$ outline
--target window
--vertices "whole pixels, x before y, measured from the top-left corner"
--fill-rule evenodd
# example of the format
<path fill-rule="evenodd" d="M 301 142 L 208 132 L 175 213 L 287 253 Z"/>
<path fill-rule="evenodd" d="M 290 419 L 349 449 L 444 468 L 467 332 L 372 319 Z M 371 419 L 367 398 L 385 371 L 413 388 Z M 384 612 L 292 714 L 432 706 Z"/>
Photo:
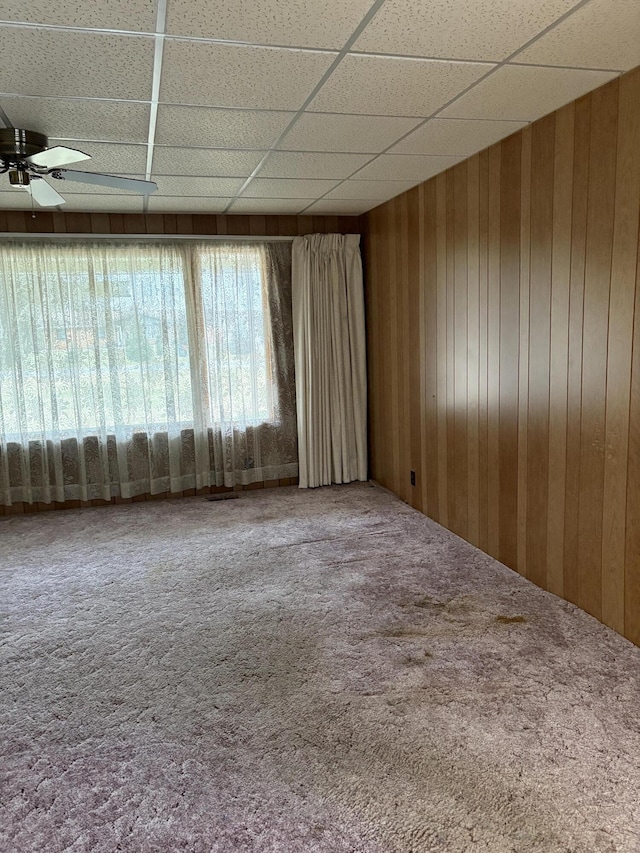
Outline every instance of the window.
<path fill-rule="evenodd" d="M 5 439 L 45 434 L 53 438 L 140 429 L 159 430 L 169 424 L 193 427 L 192 350 L 196 349 L 187 324 L 185 270 L 192 262 L 196 275 L 196 296 L 202 319 L 205 391 L 212 423 L 235 422 L 254 425 L 275 420 L 273 380 L 270 370 L 268 305 L 260 248 L 249 246 L 239 251 L 233 247 L 132 245 L 6 247 L 0 275 L 0 421 Z"/>
<path fill-rule="evenodd" d="M 8 243 L 0 254 L 0 501 L 70 499 L 134 494 L 295 476 L 297 472 L 294 388 L 292 342 L 290 308 L 290 246 L 264 244 L 94 241 L 73 243 Z"/>
<path fill-rule="evenodd" d="M 252 425 L 276 421 L 274 385 L 271 369 L 269 304 L 264 279 L 264 261 L 262 252 L 258 247 L 246 246 L 241 253 L 231 247 L 214 248 L 206 246 L 198 248 L 196 255 L 196 278 L 201 299 L 200 307 L 204 329 L 202 339 L 208 376 L 206 381 L 207 399 L 212 423 L 236 422 Z"/>

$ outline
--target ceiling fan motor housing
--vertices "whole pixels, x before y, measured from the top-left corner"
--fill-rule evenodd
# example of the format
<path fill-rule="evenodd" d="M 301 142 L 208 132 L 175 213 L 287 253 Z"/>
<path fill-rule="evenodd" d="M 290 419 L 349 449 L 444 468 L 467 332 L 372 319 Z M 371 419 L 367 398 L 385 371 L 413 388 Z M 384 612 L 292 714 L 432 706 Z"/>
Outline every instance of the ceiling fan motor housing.
<path fill-rule="evenodd" d="M 21 187 L 28 187 L 30 183 L 30 175 L 23 169 L 20 168 L 9 171 L 9 181 L 12 186 Z"/>
<path fill-rule="evenodd" d="M 18 165 L 24 158 L 41 152 L 47 149 L 48 140 L 46 136 L 37 132 L 13 128 L 0 128 L 0 157 L 4 162 L 5 166 Z"/>

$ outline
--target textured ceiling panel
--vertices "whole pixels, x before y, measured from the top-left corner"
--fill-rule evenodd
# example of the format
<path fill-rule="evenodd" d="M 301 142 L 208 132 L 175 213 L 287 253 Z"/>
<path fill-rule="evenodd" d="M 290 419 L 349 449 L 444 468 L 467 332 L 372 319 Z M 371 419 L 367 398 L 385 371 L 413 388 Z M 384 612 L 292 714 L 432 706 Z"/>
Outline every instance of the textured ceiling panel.
<path fill-rule="evenodd" d="M 279 146 L 283 150 L 362 152 L 362 153 L 379 153 L 414 127 L 420 121 L 415 118 L 407 118 L 355 115 L 343 115 L 304 112 Z"/>
<path fill-rule="evenodd" d="M 259 173 L 260 177 L 283 178 L 345 178 L 361 167 L 370 159 L 369 155 L 355 154 L 282 152 L 278 151 L 270 154 L 265 164 Z"/>
<path fill-rule="evenodd" d="M 408 181 L 392 181 L 358 180 L 352 179 L 344 182 L 328 193 L 328 199 L 349 200 L 364 200 L 369 199 L 376 200 L 392 198 L 416 185 L 418 181 L 414 180 Z"/>
<path fill-rule="evenodd" d="M 243 182 L 241 178 L 184 177 L 180 176 L 159 176 L 154 174 L 151 179 L 156 182 L 158 186 L 157 194 L 168 196 L 197 196 L 220 197 L 233 197 L 241 187 Z"/>
<path fill-rule="evenodd" d="M 40 24 L 61 25 L 88 28 L 102 28 L 151 32 L 155 28 L 156 6 L 155 0 L 111 0 L 101 2 L 81 0 L 58 0 L 54 4 L 48 0 L 3 0 L 0 10 L 0 18 L 4 21 L 15 21 Z"/>
<path fill-rule="evenodd" d="M 270 48 L 242 47 L 193 42 L 169 40 L 165 47 L 160 100 L 168 103 L 272 109 L 297 110 L 312 91 L 334 59 L 334 54 L 303 52 Z"/>
<path fill-rule="evenodd" d="M 145 142 L 148 135 L 149 105 L 120 101 L 75 100 L 16 97 L 1 97 L 0 102 L 14 126 L 43 133 L 50 138 L 134 142 Z"/>
<path fill-rule="evenodd" d="M 255 178 L 243 193 L 243 197 L 266 198 L 315 199 L 324 194 L 338 184 L 337 180 L 285 179 Z"/>
<path fill-rule="evenodd" d="M 186 198 L 152 195 L 149 200 L 149 212 L 154 213 L 162 212 L 169 213 L 191 213 L 195 212 L 204 213 L 221 213 L 225 210 L 232 198 L 233 197 L 186 197 Z"/>
<path fill-rule="evenodd" d="M 540 64 L 626 70 L 640 64 L 640 0 L 593 0 L 515 57 L 513 61 Z"/>
<path fill-rule="evenodd" d="M 304 199 L 289 198 L 287 199 L 271 198 L 267 199 L 257 198 L 246 198 L 242 197 L 234 201 L 228 212 L 234 214 L 285 214 L 296 215 L 309 205 L 310 201 L 308 198 Z"/>
<path fill-rule="evenodd" d="M 516 66 L 504 66 L 442 112 L 441 117 L 477 118 L 523 120 L 535 120 L 615 77 L 615 73 L 569 69 Z"/>
<path fill-rule="evenodd" d="M 77 209 L 233 212 L 294 214 L 312 205 L 317 213 L 358 213 L 396 195 L 617 76 L 617 70 L 640 64 L 640 0 L 386 0 L 374 8 L 372 0 L 277 0 L 168 0 L 163 51 L 156 52 L 155 30 L 159 0 L 61 0 L 56 5 L 44 0 L 6 0 L 0 9 L 0 107 L 14 126 L 37 131 L 94 156 L 77 169 L 143 178 L 149 164 L 161 191 L 149 198 L 72 182 L 54 184 Z M 0 205 L 29 207 L 29 197 L 11 193 L 0 189 Z M 349 54 L 340 53 L 356 31 L 360 33 Z M 318 88 L 311 104 L 298 113 Z"/>
<path fill-rule="evenodd" d="M 500 61 L 538 34 L 558 17 L 573 8 L 580 0 L 473 0 L 428 0 L 388 0 L 354 45 L 354 50 L 393 54 Z"/>
<path fill-rule="evenodd" d="M 222 109 L 200 107 L 165 105 L 161 104 L 158 109 L 156 140 L 159 144 L 238 148 L 268 148 L 273 145 L 296 113 L 286 112 Z"/>
<path fill-rule="evenodd" d="M 430 156 L 424 155 L 381 155 L 355 175 L 355 179 L 370 180 L 408 180 L 423 181 L 461 161 L 463 157 L 437 155 Z"/>
<path fill-rule="evenodd" d="M 381 203 L 384 200 L 376 200 L 366 199 L 354 200 L 323 199 L 316 202 L 305 211 L 305 214 L 329 214 L 352 215 L 358 215 L 367 211 Z"/>
<path fill-rule="evenodd" d="M 526 122 L 497 121 L 454 119 L 436 119 L 431 120 L 405 138 L 389 151 L 394 154 L 415 154 L 470 155 L 487 147 L 526 126 Z"/>
<path fill-rule="evenodd" d="M 31 209 L 31 195 L 22 189 L 5 189 L 9 186 L 8 179 L 6 177 L 0 177 L 0 210 L 5 209 Z"/>
<path fill-rule="evenodd" d="M 188 175 L 234 177 L 248 177 L 259 162 L 265 152 L 261 151 L 195 149 L 168 147 L 155 147 L 153 163 L 153 174 L 158 175 Z"/>
<path fill-rule="evenodd" d="M 166 31 L 171 34 L 241 41 L 263 44 L 293 45 L 303 47 L 332 48 L 340 49 L 370 7 L 372 0 L 327 0 L 319 7 L 317 0 L 280 0 L 276 3 L 271 0 L 218 0 L 214 3 L 201 2 L 195 3 L 191 0 L 169 0 Z"/>
<path fill-rule="evenodd" d="M 149 38 L 54 30 L 0 27 L 0 88 L 9 93 L 43 96 L 95 97 L 100 98 L 149 100 L 151 93 L 154 40 Z"/>
<path fill-rule="evenodd" d="M 90 195 L 72 195 L 66 194 L 66 202 L 61 208 L 65 211 L 104 212 L 137 213 L 143 213 L 143 200 L 141 196 L 127 194 L 113 195 L 94 194 Z"/>
<path fill-rule="evenodd" d="M 436 61 L 393 59 L 347 55 L 310 105 L 310 110 L 335 112 L 408 116 L 428 116 L 487 72 L 493 66 L 482 63 L 456 63 Z"/>
<path fill-rule="evenodd" d="M 90 141 L 76 141 L 72 144 L 60 139 L 56 140 L 49 138 L 49 148 L 58 144 L 77 149 L 91 155 L 91 160 L 70 164 L 69 168 L 94 172 L 105 172 L 113 174 L 128 173 L 144 173 L 147 149 L 145 145 L 107 144 Z"/>

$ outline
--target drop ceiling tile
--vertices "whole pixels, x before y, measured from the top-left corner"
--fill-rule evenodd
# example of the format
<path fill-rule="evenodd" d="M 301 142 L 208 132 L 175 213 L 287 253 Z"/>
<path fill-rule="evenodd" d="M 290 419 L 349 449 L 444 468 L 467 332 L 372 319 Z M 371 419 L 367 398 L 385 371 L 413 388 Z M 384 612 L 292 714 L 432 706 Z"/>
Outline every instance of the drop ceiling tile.
<path fill-rule="evenodd" d="M 527 122 L 453 119 L 437 119 L 430 120 L 424 125 L 416 130 L 391 149 L 389 153 L 396 154 L 463 155 L 468 156 L 487 147 L 526 126 Z"/>
<path fill-rule="evenodd" d="M 73 195 L 88 195 L 97 194 L 102 197 L 107 195 L 142 198 L 142 194 L 133 193 L 120 189 L 98 186 L 94 185 L 49 178 L 49 183 L 60 193 L 66 197 Z M 128 174 L 120 172 L 122 176 L 140 180 L 144 179 L 144 174 Z"/>
<path fill-rule="evenodd" d="M 279 152 L 271 152 L 260 172 L 260 177 L 275 178 L 345 178 L 362 166 L 370 159 L 370 155 L 354 154 Z"/>
<path fill-rule="evenodd" d="M 31 197 L 29 193 L 21 189 L 0 190 L 0 210 L 23 209 L 31 209 Z M 0 186 L 5 187 L 9 183 L 5 177 Z M 34 208 L 38 206 L 34 204 Z"/>
<path fill-rule="evenodd" d="M 158 195 L 171 196 L 188 196 L 233 197 L 243 184 L 243 180 L 239 178 L 229 178 L 166 176 L 160 176 L 153 174 L 152 178 L 158 185 Z"/>
<path fill-rule="evenodd" d="M 5 27 L 0 27 L 0 86 L 9 93 L 41 96 L 84 97 L 149 100 L 151 95 L 154 40 L 148 37 L 106 35 L 102 33 Z"/>
<path fill-rule="evenodd" d="M 232 214 L 285 214 L 296 215 L 306 208 L 310 203 L 310 199 L 298 199 L 292 198 L 282 199 L 276 198 L 270 199 L 264 198 L 241 198 L 235 200 L 231 206 L 228 212 Z"/>
<path fill-rule="evenodd" d="M 161 104 L 158 109 L 158 116 L 156 134 L 156 142 L 160 144 L 236 148 L 271 148 L 296 113 L 291 112 L 220 109 L 192 106 L 165 105 Z"/>
<path fill-rule="evenodd" d="M 90 196 L 66 196 L 66 203 L 61 207 L 65 211 L 100 212 L 143 213 L 143 197 L 135 195 L 122 194 L 118 196 L 112 195 L 94 194 Z"/>
<path fill-rule="evenodd" d="M 34 130 L 50 137 L 68 140 L 94 140 L 143 142 L 147 140 L 149 124 L 149 105 L 122 101 L 74 100 L 0 96 L 0 104 L 11 120 L 14 126 Z"/>
<path fill-rule="evenodd" d="M 637 0 L 592 0 L 515 57 L 514 61 L 526 63 L 626 70 L 640 64 L 640 5 Z"/>
<path fill-rule="evenodd" d="M 338 184 L 338 180 L 288 179 L 254 178 L 243 192 L 242 196 L 251 198 L 310 199 L 317 199 Z"/>
<path fill-rule="evenodd" d="M 371 200 L 376 202 L 394 197 L 417 185 L 421 181 L 393 181 L 355 180 L 351 179 L 342 183 L 327 195 L 327 199 L 346 200 Z"/>
<path fill-rule="evenodd" d="M 356 180 L 393 180 L 424 181 L 461 161 L 465 157 L 457 156 L 435 155 L 381 155 L 355 175 Z"/>
<path fill-rule="evenodd" d="M 155 27 L 155 0 L 109 0 L 109 2 L 83 2 L 79 0 L 59 0 L 55 3 L 45 0 L 3 0 L 0 16 L 3 21 L 16 21 L 29 23 L 54 25 L 63 23 L 69 26 L 88 28 L 101 28 L 151 32 Z"/>
<path fill-rule="evenodd" d="M 71 143 L 61 139 L 49 138 L 49 147 L 53 147 L 58 144 L 77 149 L 91 155 L 91 160 L 70 164 L 69 168 L 94 172 L 106 172 L 112 174 L 122 174 L 145 173 L 147 146 L 142 144 L 136 145 L 130 145 L 114 143 L 108 144 L 84 140 L 75 140 Z"/>
<path fill-rule="evenodd" d="M 155 175 L 174 175 L 178 173 L 186 175 L 237 177 L 248 177 L 260 161 L 266 152 L 260 151 L 178 148 L 156 146 L 154 150 L 153 171 Z"/>
<path fill-rule="evenodd" d="M 230 202 L 232 197 L 174 197 L 160 196 L 152 195 L 149 200 L 149 205 L 148 209 L 150 213 L 164 212 L 169 213 L 222 213 Z"/>
<path fill-rule="evenodd" d="M 293 45 L 303 47 L 334 48 L 340 49 L 369 9 L 372 0 L 326 0 L 319 11 L 316 0 L 280 0 L 276 3 L 271 0 L 219 0 L 215 3 L 195 3 L 191 0 L 171 0 L 168 7 L 167 32 L 176 35 L 203 37 L 266 44 Z"/>
<path fill-rule="evenodd" d="M 304 112 L 279 146 L 283 150 L 297 150 L 330 152 L 379 153 L 414 127 L 419 120 L 414 118 L 388 117 Z"/>
<path fill-rule="evenodd" d="M 350 215 L 359 215 L 382 203 L 385 199 L 372 200 L 372 199 L 347 200 L 329 199 L 323 199 L 316 202 L 305 210 L 305 214 L 327 214 Z"/>
<path fill-rule="evenodd" d="M 444 110 L 439 117 L 527 120 L 531 121 L 551 112 L 614 78 L 617 73 L 571 69 L 508 65 L 502 67 Z"/>
<path fill-rule="evenodd" d="M 348 55 L 343 60 L 309 106 L 310 111 L 320 111 L 393 116 L 428 116 L 490 70 L 492 66 L 484 63 L 464 63 Z"/>
<path fill-rule="evenodd" d="M 574 6 L 580 0 L 525 0 L 473 0 L 428 0 L 387 0 L 354 45 L 354 50 L 406 55 L 501 61 Z"/>
<path fill-rule="evenodd" d="M 272 109 L 295 110 L 300 107 L 333 61 L 333 54 L 191 42 L 169 39 L 165 45 L 160 100 L 168 103 Z"/>

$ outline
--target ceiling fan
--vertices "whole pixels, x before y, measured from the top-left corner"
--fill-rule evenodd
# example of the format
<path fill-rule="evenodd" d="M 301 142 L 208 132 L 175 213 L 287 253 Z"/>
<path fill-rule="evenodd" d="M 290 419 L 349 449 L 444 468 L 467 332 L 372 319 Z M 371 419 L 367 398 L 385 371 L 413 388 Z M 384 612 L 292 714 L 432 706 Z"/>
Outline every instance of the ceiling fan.
<path fill-rule="evenodd" d="M 32 197 L 40 206 L 49 207 L 65 204 L 65 200 L 45 178 L 57 180 L 90 184 L 144 194 L 149 194 L 157 191 L 157 186 L 154 182 L 111 175 L 63 168 L 70 164 L 90 159 L 92 155 L 64 146 L 47 147 L 48 141 L 45 135 L 32 131 L 15 128 L 0 128 L 0 175 L 8 172 L 10 186 L 29 190 Z"/>

